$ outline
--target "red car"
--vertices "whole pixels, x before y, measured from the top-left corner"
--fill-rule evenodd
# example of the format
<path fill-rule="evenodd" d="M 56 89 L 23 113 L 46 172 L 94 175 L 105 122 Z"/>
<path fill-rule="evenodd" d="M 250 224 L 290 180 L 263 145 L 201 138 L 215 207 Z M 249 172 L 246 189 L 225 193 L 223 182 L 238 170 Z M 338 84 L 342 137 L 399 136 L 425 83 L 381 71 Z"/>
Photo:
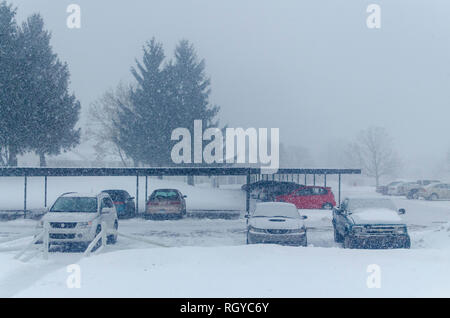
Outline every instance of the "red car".
<path fill-rule="evenodd" d="M 282 202 L 286 202 L 291 203 L 296 205 L 297 209 L 332 209 L 336 204 L 335 198 L 333 193 L 329 187 L 311 186 L 304 186 L 286 195 L 281 195 L 276 197 L 275 201 Z"/>

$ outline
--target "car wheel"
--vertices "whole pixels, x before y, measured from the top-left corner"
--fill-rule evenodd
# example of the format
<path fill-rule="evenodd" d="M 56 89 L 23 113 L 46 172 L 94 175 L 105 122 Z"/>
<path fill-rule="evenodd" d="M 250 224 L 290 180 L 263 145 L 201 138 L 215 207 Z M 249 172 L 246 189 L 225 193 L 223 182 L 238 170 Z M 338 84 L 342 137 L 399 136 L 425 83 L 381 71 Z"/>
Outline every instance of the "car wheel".
<path fill-rule="evenodd" d="M 326 210 L 331 210 L 333 209 L 333 205 L 330 203 L 326 203 L 321 207 Z"/>
<path fill-rule="evenodd" d="M 102 246 L 102 238 L 100 238 L 97 243 L 94 247 L 92 251 L 95 251 Z M 98 225 L 96 231 L 95 237 L 96 237 L 100 234 L 101 230 L 101 225 Z"/>
<path fill-rule="evenodd" d="M 345 235 L 344 240 L 344 245 L 343 243 L 344 248 L 348 249 L 352 249 L 356 247 L 355 246 L 354 240 L 351 236 L 347 235 Z"/>
<path fill-rule="evenodd" d="M 116 244 L 117 240 L 117 234 L 113 234 L 113 235 L 108 236 L 107 240 L 107 244 L 111 244 L 112 245 Z M 118 225 L 117 220 L 114 225 L 114 230 L 117 231 L 118 229 Z"/>
<path fill-rule="evenodd" d="M 337 243 L 342 243 L 343 240 L 341 235 L 339 233 L 335 227 L 333 227 L 334 229 L 334 241 Z"/>
<path fill-rule="evenodd" d="M 438 200 L 439 197 L 438 196 L 436 193 L 435 193 L 431 194 L 431 195 L 429 199 L 432 201 Z"/>
<path fill-rule="evenodd" d="M 405 241 L 403 248 L 408 249 L 410 249 L 411 245 L 411 242 L 409 238 Z"/>

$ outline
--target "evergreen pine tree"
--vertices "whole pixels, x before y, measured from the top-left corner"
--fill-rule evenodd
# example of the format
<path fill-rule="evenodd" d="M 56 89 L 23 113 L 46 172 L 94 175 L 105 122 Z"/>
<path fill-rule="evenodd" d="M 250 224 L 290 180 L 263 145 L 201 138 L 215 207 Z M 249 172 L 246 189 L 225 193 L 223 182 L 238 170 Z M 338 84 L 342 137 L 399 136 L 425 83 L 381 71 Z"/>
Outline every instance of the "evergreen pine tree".
<path fill-rule="evenodd" d="M 60 61 L 50 45 L 51 34 L 44 29 L 44 22 L 40 15 L 35 14 L 29 17 L 20 30 L 19 39 L 22 48 L 22 54 L 27 62 L 24 66 L 26 70 L 25 89 L 22 93 L 25 100 L 26 111 L 24 115 L 28 134 L 29 149 L 40 155 L 40 166 L 46 166 L 45 155 L 58 155 L 62 150 L 66 151 L 77 145 L 80 138 L 80 130 L 75 128 L 79 118 L 80 104 L 74 95 L 69 93 L 69 80 L 70 76 L 67 64 Z"/>

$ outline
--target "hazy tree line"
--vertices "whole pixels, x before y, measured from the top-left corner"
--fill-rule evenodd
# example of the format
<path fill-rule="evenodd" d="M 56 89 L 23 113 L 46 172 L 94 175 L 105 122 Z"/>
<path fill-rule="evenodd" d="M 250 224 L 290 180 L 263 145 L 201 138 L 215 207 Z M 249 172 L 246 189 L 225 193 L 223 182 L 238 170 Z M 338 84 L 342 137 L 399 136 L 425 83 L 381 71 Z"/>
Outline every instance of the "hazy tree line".
<path fill-rule="evenodd" d="M 29 152 L 35 152 L 40 158 L 41 165 L 45 165 L 45 155 L 58 155 L 63 150 L 67 150 L 79 144 L 80 130 L 75 128 L 79 115 L 80 105 L 75 96 L 68 91 L 69 81 L 70 76 L 67 64 L 60 61 L 50 45 L 51 34 L 44 27 L 44 22 L 40 15 L 36 14 L 30 16 L 19 26 L 16 20 L 16 9 L 2 1 L 0 5 L 0 161 L 1 165 L 17 166 L 17 155 Z"/>
<path fill-rule="evenodd" d="M 136 65 L 130 69 L 135 81 L 128 85 L 121 84 L 114 90 L 105 93 L 103 97 L 93 104 L 91 111 L 93 123 L 100 127 L 100 132 L 94 133 L 98 138 L 97 148 L 104 151 L 108 149 L 118 154 L 125 165 L 128 157 L 134 166 L 144 165 L 149 166 L 168 166 L 173 165 L 170 154 L 175 141 L 171 140 L 172 131 L 180 127 L 189 129 L 193 135 L 194 120 L 203 120 L 203 129 L 219 125 L 216 119 L 220 107 L 210 104 L 209 97 L 211 91 L 210 80 L 205 73 L 205 61 L 199 59 L 193 45 L 186 40 L 180 41 L 176 47 L 173 60 L 167 60 L 162 44 L 153 39 L 144 45 L 142 61 L 136 60 Z"/>
<path fill-rule="evenodd" d="M 153 39 L 144 44 L 142 59 L 137 59 L 130 69 L 133 81 L 126 84 L 122 83 L 106 93 L 90 106 L 90 125 L 85 135 L 96 139 L 95 149 L 100 156 L 114 155 L 120 158 L 124 166 L 172 166 L 170 154 L 175 141 L 171 141 L 171 133 L 175 128 L 184 127 L 192 131 L 194 120 L 203 120 L 203 129 L 217 127 L 219 107 L 210 103 L 211 83 L 205 72 L 205 61 L 199 58 L 192 44 L 185 40 L 179 42 L 171 59 L 167 58 L 162 44 Z M 45 157 L 69 150 L 80 143 L 80 129 L 75 128 L 79 118 L 80 104 L 74 95 L 68 92 L 70 75 L 67 64 L 60 61 L 50 45 L 51 34 L 45 29 L 43 19 L 37 14 L 30 16 L 19 26 L 16 20 L 16 9 L 2 1 L 0 5 L 0 165 L 17 166 L 17 156 L 29 152 L 39 155 L 42 167 L 46 162 Z M 329 150 L 324 156 L 336 167 L 362 168 L 364 174 L 374 178 L 378 186 L 381 177 L 394 175 L 401 165 L 391 139 L 385 128 L 371 127 L 360 132 L 355 139 L 339 149 Z M 283 144 L 279 146 L 281 167 L 313 167 L 315 163 L 308 149 L 300 145 L 290 146 Z"/>

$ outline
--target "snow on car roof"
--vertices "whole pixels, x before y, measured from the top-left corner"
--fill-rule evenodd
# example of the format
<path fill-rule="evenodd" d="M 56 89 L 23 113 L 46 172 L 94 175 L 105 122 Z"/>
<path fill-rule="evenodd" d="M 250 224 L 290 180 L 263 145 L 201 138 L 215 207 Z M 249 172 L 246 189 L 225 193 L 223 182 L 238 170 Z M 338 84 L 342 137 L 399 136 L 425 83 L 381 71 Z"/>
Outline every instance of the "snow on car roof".
<path fill-rule="evenodd" d="M 281 202 L 268 202 L 266 203 L 260 203 L 256 205 L 256 209 L 252 214 L 252 216 L 263 216 L 268 217 L 281 216 L 295 218 L 299 218 L 300 216 L 296 207 L 294 204 Z"/>
<path fill-rule="evenodd" d="M 397 209 L 394 203 L 390 198 L 378 197 L 356 197 L 354 198 L 349 198 L 348 209 L 352 210 L 352 211 L 357 209 L 359 210 L 366 209 L 364 210 L 381 209 L 387 209 L 391 210 L 396 211 Z"/>
<path fill-rule="evenodd" d="M 257 203 L 256 207 L 274 207 L 272 208 L 281 207 L 295 207 L 295 205 L 291 203 L 281 202 L 265 202 L 261 203 Z"/>
<path fill-rule="evenodd" d="M 67 197 L 90 197 L 95 198 L 99 195 L 92 193 L 78 193 L 75 192 L 71 193 L 67 193 L 62 195 L 62 196 Z"/>
<path fill-rule="evenodd" d="M 401 223 L 402 220 L 398 214 L 394 211 L 390 209 L 376 208 L 371 209 L 358 209 L 354 210 L 351 216 L 354 219 L 355 223 L 375 222 L 376 223 L 395 223 L 393 224 Z"/>

